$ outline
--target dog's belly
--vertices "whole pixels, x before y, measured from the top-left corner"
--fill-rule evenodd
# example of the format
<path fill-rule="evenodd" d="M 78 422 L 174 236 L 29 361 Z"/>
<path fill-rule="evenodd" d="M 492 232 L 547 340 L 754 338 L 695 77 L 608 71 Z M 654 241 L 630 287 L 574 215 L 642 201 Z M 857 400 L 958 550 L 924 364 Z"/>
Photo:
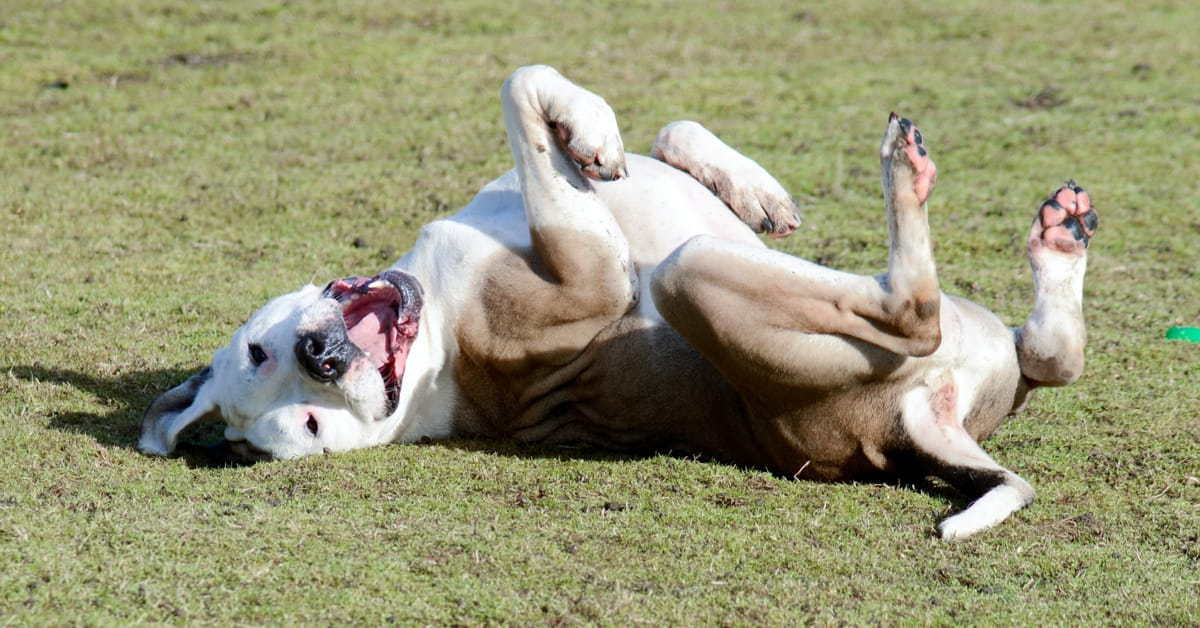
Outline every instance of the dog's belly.
<path fill-rule="evenodd" d="M 783 475 L 828 481 L 860 480 L 873 481 L 902 476 L 915 470 L 904 467 L 911 444 L 901 426 L 901 400 L 908 391 L 922 385 L 925 374 L 947 371 L 934 357 L 921 359 L 901 377 L 888 378 L 837 391 L 763 391 L 763 396 L 737 389 L 670 327 L 632 317 L 616 322 L 572 361 L 557 368 L 543 367 L 515 379 L 475 366 L 463 375 L 491 384 L 470 395 L 461 409 L 476 435 L 545 444 L 587 444 L 609 449 L 643 453 L 659 452 L 701 456 L 725 462 L 763 468 Z M 976 365 L 948 370 L 961 399 L 961 417 L 974 438 L 985 438 L 1014 408 L 1015 371 Z"/>
<path fill-rule="evenodd" d="M 611 449 L 645 453 L 659 451 L 680 454 L 700 454 L 727 461 L 749 460 L 755 457 L 751 427 L 740 398 L 715 369 L 669 326 L 634 315 L 616 321 L 574 358 L 560 366 L 539 366 L 519 374 L 506 374 L 493 367 L 464 360 L 459 362 L 458 381 L 475 383 L 462 386 L 463 402 L 458 409 L 460 424 L 468 433 L 545 444 L 588 444 Z"/>

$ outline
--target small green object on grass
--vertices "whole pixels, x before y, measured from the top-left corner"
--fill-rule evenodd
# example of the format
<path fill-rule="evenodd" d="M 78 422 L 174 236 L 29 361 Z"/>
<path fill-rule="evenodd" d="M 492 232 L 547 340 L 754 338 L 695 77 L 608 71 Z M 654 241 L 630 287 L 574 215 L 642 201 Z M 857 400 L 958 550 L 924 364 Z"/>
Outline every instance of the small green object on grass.
<path fill-rule="evenodd" d="M 1189 327 L 1173 326 L 1168 329 L 1164 338 L 1171 340 L 1182 340 L 1190 342 L 1200 342 L 1200 327 Z"/>

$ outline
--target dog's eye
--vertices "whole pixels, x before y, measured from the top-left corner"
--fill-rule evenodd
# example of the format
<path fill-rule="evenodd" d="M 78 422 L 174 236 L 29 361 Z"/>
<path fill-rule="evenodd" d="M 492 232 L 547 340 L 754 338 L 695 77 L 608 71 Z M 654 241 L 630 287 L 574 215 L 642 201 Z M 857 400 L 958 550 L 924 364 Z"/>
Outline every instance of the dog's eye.
<path fill-rule="evenodd" d="M 249 355 L 253 364 L 257 367 L 267 361 L 268 357 L 261 345 L 255 344 L 249 344 Z"/>
<path fill-rule="evenodd" d="M 310 434 L 315 437 L 318 433 L 319 428 L 319 424 L 313 414 L 309 414 L 306 423 L 306 427 Z"/>

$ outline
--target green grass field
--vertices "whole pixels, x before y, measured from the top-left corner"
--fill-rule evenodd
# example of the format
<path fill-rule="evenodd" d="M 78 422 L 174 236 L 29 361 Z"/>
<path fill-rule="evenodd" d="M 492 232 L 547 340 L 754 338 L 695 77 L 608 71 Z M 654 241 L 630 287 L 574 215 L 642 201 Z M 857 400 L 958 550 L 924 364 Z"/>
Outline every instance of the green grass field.
<path fill-rule="evenodd" d="M 1162 339 L 1170 325 L 1200 325 L 1200 3 L 815 2 L 662 3 L 480 2 L 377 3 L 6 0 L 0 14 L 0 518 L 0 625 L 167 623 L 444 624 L 1197 624 L 1200 620 L 1200 345 Z M 378 271 L 410 246 L 420 225 L 464 205 L 479 187 L 511 166 L 496 94 L 508 72 L 531 62 L 547 63 L 607 98 L 619 115 L 627 148 L 645 152 L 662 123 L 687 118 L 701 121 L 778 176 L 805 207 L 803 228 L 778 247 L 856 273 L 881 270 L 887 249 L 875 151 L 890 110 L 919 123 L 941 174 L 930 208 L 943 289 L 978 299 L 1015 325 L 1027 315 L 1033 290 L 1022 246 L 1035 207 L 1060 181 L 1073 176 L 1097 198 L 1102 224 L 1092 246 L 1086 296 L 1088 372 L 1071 388 L 1043 392 L 986 446 L 1039 490 L 1039 501 L 996 529 L 959 544 L 934 539 L 933 524 L 964 503 L 943 488 L 797 483 L 758 471 L 668 457 L 630 458 L 583 450 L 533 449 L 469 441 L 391 447 L 298 461 L 220 469 L 188 457 L 149 458 L 134 450 L 141 412 L 155 395 L 199 369 L 247 316 L 270 297 L 309 282 Z"/>

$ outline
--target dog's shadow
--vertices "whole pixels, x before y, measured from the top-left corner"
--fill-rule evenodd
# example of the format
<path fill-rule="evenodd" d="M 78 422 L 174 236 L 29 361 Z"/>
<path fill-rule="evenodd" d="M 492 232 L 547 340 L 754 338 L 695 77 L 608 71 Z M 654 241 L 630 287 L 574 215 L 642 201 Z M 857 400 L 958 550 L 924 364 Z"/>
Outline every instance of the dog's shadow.
<path fill-rule="evenodd" d="M 139 436 L 142 413 L 156 396 L 185 380 L 196 370 L 168 369 L 123 373 L 111 376 L 75 370 L 50 368 L 40 365 L 15 366 L 9 371 L 18 378 L 33 382 L 45 382 L 64 385 L 94 396 L 95 405 L 103 409 L 96 412 L 67 411 L 51 414 L 48 426 L 61 431 L 89 436 L 102 446 L 117 449 L 134 449 Z M 210 423 L 197 425 L 185 431 L 177 448 L 179 456 L 189 467 L 202 468 L 234 466 L 247 463 L 232 452 L 224 442 L 221 425 Z"/>
<path fill-rule="evenodd" d="M 89 435 L 104 447 L 132 449 L 136 446 L 143 412 L 155 397 L 188 378 L 195 370 L 165 369 L 106 376 L 64 369 L 54 369 L 36 365 L 14 367 L 10 371 L 19 378 L 34 382 L 51 382 L 66 385 L 94 396 L 97 404 L 109 409 L 102 412 L 61 412 L 50 416 L 50 427 L 66 432 Z M 430 444 L 465 450 L 519 458 L 571 460 L 619 461 L 642 459 L 656 452 L 625 453 L 587 446 L 575 447 L 532 445 L 500 440 L 455 438 L 436 441 Z M 188 428 L 180 436 L 176 449 L 177 456 L 192 468 L 219 468 L 255 464 L 231 450 L 223 437 L 223 427 L 216 423 L 202 423 Z M 943 483 L 915 477 L 905 479 L 902 484 L 953 503 L 965 504 L 962 495 Z M 699 457 L 701 462 L 716 463 Z"/>
<path fill-rule="evenodd" d="M 41 365 L 13 367 L 10 372 L 18 378 L 32 382 L 45 382 L 64 385 L 89 394 L 95 398 L 95 405 L 105 409 L 97 412 L 72 411 L 53 413 L 48 426 L 61 431 L 89 436 L 102 446 L 118 449 L 134 449 L 140 434 L 142 415 L 154 398 L 193 375 L 197 369 L 167 369 L 127 373 L 111 376 L 65 369 L 48 368 Z M 431 443 L 461 450 L 524 458 L 581 459 L 607 461 L 636 459 L 644 456 L 583 446 L 573 447 L 528 445 L 501 440 L 455 438 Z M 223 425 L 209 422 L 190 426 L 181 433 L 176 446 L 176 455 L 192 468 L 215 468 L 250 465 L 257 462 L 243 457 L 231 449 L 223 436 Z"/>

